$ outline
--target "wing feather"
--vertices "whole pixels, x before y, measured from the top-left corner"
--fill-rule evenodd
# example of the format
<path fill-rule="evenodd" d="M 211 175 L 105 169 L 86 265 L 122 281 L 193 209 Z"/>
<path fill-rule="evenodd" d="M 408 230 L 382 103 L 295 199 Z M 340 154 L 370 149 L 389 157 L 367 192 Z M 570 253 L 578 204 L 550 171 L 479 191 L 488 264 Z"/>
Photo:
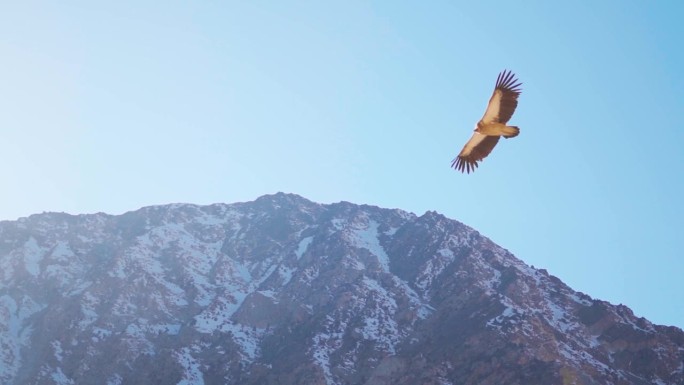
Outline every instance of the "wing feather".
<path fill-rule="evenodd" d="M 478 162 L 488 156 L 499 141 L 500 136 L 489 136 L 483 135 L 475 131 L 472 136 L 459 154 L 452 162 L 452 167 L 460 171 L 469 173 L 478 167 Z"/>
<path fill-rule="evenodd" d="M 505 70 L 498 75 L 496 85 L 486 110 L 480 122 L 484 124 L 497 123 L 501 123 L 505 124 L 509 121 L 517 107 L 518 102 L 517 100 L 522 90 L 519 86 L 523 85 L 517 80 L 512 72 Z"/>

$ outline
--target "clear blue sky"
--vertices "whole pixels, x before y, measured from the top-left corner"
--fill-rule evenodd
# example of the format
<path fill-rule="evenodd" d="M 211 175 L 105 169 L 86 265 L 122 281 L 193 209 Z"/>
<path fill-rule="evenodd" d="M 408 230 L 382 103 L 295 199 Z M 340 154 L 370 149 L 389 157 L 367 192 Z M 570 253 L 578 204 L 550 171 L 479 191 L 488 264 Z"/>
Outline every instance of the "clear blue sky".
<path fill-rule="evenodd" d="M 252 200 L 266 193 L 291 192 L 322 203 L 344 200 L 423 213 L 432 209 L 470 225 L 535 267 L 544 268 L 576 289 L 598 298 L 630 306 L 636 313 L 657 323 L 684 326 L 684 124 L 684 58 L 681 2 L 608 1 L 598 2 L 487 2 L 307 1 L 153 1 L 10 1 L 0 4 L 0 203 L 0 219 L 10 220 L 45 211 L 121 213 L 148 205 L 181 202 L 203 204 Z M 449 167 L 484 110 L 499 70 L 512 69 L 524 84 L 519 107 L 511 122 L 521 127 L 521 136 L 501 142 L 473 175 L 462 175 Z"/>

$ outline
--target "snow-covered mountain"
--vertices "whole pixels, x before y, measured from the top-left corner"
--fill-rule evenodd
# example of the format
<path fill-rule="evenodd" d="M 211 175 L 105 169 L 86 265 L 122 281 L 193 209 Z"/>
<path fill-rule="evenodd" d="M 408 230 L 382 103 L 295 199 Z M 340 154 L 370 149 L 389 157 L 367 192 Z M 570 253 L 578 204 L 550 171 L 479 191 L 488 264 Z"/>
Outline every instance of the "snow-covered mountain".
<path fill-rule="evenodd" d="M 419 216 L 402 211 L 348 203 L 320 205 L 295 195 L 278 193 L 245 203 L 200 206 L 183 204 L 149 207 L 118 216 L 45 213 L 0 224 L 0 384 L 640 384 L 684 384 L 684 333 L 679 328 L 654 325 L 627 309 L 576 292 L 545 271 L 532 268 L 469 227 L 431 211 Z"/>

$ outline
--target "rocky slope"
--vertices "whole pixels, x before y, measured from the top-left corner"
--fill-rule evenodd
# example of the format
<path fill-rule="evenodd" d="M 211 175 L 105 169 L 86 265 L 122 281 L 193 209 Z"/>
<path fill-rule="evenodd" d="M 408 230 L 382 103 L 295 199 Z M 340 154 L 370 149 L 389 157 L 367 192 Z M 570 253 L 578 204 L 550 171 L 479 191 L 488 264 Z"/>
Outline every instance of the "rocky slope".
<path fill-rule="evenodd" d="M 118 216 L 46 213 L 0 224 L 0 384 L 568 384 L 684 384 L 684 334 L 679 328 L 654 325 L 643 318 L 637 318 L 627 309 L 576 292 L 545 271 L 531 268 L 469 227 L 431 211 L 421 216 L 401 211 L 347 203 L 320 205 L 295 195 L 278 193 L 245 203 L 202 206 L 180 204 L 150 207 Z"/>

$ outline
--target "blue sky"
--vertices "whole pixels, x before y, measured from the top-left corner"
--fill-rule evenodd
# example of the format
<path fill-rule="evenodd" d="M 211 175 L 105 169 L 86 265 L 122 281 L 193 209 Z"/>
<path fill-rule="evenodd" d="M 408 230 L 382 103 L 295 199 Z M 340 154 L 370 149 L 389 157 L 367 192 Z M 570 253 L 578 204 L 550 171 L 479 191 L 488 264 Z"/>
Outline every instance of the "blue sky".
<path fill-rule="evenodd" d="M 614 303 L 622 303 L 653 322 L 684 327 L 684 260 L 681 249 L 684 232 L 684 128 L 679 119 L 684 109 L 683 51 L 684 28 L 679 20 L 684 6 L 676 2 L 621 1 L 554 3 L 542 1 L 519 4 L 508 2 L 289 1 L 105 2 L 75 1 L 53 2 L 27 1 L 0 4 L 0 175 L 0 220 L 10 220 L 44 211 L 121 213 L 148 205 L 181 202 L 203 204 L 252 200 L 266 193 L 293 192 L 323 204 L 343 200 L 422 213 L 432 209 L 470 225 L 537 268 L 545 268 L 577 290 Z M 520 104 L 510 123 L 521 127 L 520 137 L 501 142 L 474 174 L 462 175 L 449 167 L 484 110 L 499 71 L 511 68 L 524 84 Z"/>

